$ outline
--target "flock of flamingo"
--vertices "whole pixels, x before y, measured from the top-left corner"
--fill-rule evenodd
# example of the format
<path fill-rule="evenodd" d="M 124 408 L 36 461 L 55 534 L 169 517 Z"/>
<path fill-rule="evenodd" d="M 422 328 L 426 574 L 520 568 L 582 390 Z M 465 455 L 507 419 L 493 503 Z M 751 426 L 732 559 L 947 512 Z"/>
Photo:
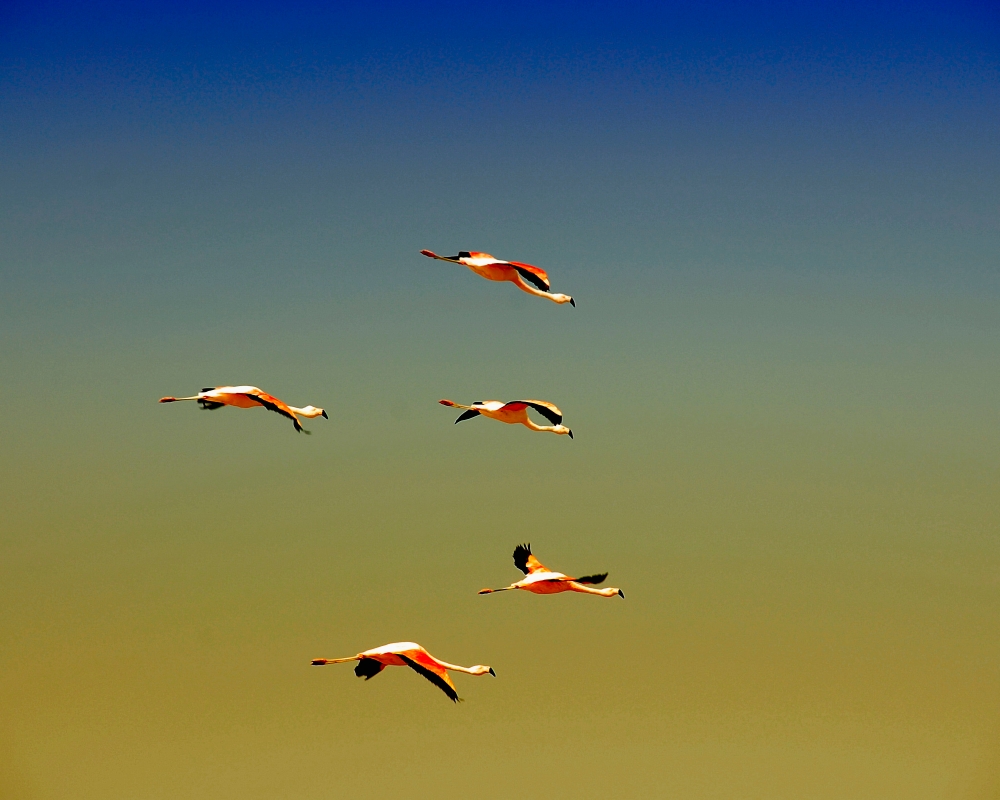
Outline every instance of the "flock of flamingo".
<path fill-rule="evenodd" d="M 474 675 L 497 675 L 492 667 L 484 665 L 465 667 L 441 661 L 414 642 L 397 642 L 370 649 L 349 657 L 313 659 L 311 663 L 316 666 L 356 661 L 355 674 L 368 680 L 380 673 L 386 666 L 407 666 L 437 686 L 455 703 L 460 699 L 448 671 L 456 671 Z M 606 580 L 607 572 L 573 578 L 543 566 L 532 553 L 529 544 L 519 544 L 513 552 L 514 565 L 526 576 L 519 581 L 497 589 L 482 588 L 480 595 L 512 590 L 522 590 L 537 594 L 552 594 L 569 591 L 608 597 L 625 597 L 619 588 L 593 588 Z M 521 424 L 536 432 L 549 432 L 573 438 L 572 430 L 563 424 L 563 414 L 555 404 L 542 400 L 478 401 L 466 406 L 443 398 L 439 404 L 464 410 L 455 423 L 481 416 L 509 424 Z M 530 264 L 499 260 L 486 253 L 462 251 L 455 257 L 442 257 L 426 249 L 420 253 L 430 258 L 461 264 L 487 280 L 512 283 L 524 292 L 562 304 L 577 305 L 571 296 L 550 291 L 549 278 L 545 271 Z M 262 407 L 291 419 L 296 432 L 311 433 L 302 427 L 299 418 L 329 417 L 323 409 L 310 405 L 299 407 L 291 406 L 253 385 L 205 387 L 198 394 L 186 397 L 162 396 L 160 403 L 195 401 L 204 410 L 214 410 L 227 406 L 242 408 Z M 527 415 L 530 408 L 553 424 L 540 426 Z"/>

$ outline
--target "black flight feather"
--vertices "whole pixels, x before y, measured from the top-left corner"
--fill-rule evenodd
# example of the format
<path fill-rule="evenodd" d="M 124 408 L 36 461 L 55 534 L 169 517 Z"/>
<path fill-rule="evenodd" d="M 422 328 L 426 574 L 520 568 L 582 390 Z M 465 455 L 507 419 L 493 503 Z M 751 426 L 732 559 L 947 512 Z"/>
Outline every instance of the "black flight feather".
<path fill-rule="evenodd" d="M 380 673 L 384 667 L 382 663 L 374 659 L 367 658 L 363 658 L 358 661 L 354 670 L 357 677 L 364 677 L 366 681 Z"/>
<path fill-rule="evenodd" d="M 525 401 L 519 401 L 524 402 L 548 420 L 554 425 L 560 425 L 562 422 L 563 416 L 555 412 L 546 406 Z"/>
<path fill-rule="evenodd" d="M 251 394 L 245 394 L 244 396 L 258 403 L 267 409 L 275 412 L 291 420 L 297 432 L 305 432 L 295 416 L 285 411 L 276 405 L 265 400 L 257 395 Z"/>
<path fill-rule="evenodd" d="M 473 409 L 469 409 L 464 412 L 455 420 L 455 424 L 465 420 L 471 419 L 480 414 L 478 410 Z"/>
<path fill-rule="evenodd" d="M 537 288 L 545 292 L 549 292 L 549 286 L 537 275 L 532 272 L 516 266 L 512 265 L 522 278 L 532 284 Z"/>
<path fill-rule="evenodd" d="M 224 406 L 226 404 L 219 402 L 212 401 L 205 399 L 200 399 L 197 401 L 203 410 L 215 410 Z"/>
<path fill-rule="evenodd" d="M 450 685 L 434 672 L 422 666 L 402 653 L 398 653 L 399 656 L 407 665 L 440 688 L 453 702 L 457 702 L 459 698 L 456 691 Z"/>
<path fill-rule="evenodd" d="M 576 578 L 575 582 L 582 584 L 598 584 L 603 583 L 606 579 L 609 573 L 603 573 Z"/>
<path fill-rule="evenodd" d="M 515 549 L 513 555 L 513 559 L 516 567 L 525 574 L 529 574 L 529 570 L 527 566 L 527 558 L 531 555 L 530 544 L 520 544 Z"/>
<path fill-rule="evenodd" d="M 199 391 L 204 392 L 208 392 L 213 391 L 218 387 L 205 387 L 207 388 L 203 388 Z"/>

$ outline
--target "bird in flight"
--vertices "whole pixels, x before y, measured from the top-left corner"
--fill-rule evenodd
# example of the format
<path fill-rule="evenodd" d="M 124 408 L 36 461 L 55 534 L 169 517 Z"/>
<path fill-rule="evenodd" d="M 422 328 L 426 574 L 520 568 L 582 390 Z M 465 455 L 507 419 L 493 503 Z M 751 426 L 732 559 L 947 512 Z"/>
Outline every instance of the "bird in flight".
<path fill-rule="evenodd" d="M 492 281 L 505 281 L 513 283 L 522 291 L 551 300 L 559 304 L 569 303 L 575 307 L 575 300 L 569 295 L 551 292 L 549 278 L 544 270 L 529 264 L 499 260 L 486 253 L 461 251 L 457 256 L 449 257 L 440 256 L 429 250 L 420 250 L 421 254 L 431 258 L 465 265 L 478 275 Z"/>
<path fill-rule="evenodd" d="M 503 402 L 499 401 L 477 401 L 470 406 L 458 404 L 450 400 L 442 399 L 438 403 L 451 407 L 466 409 L 456 420 L 454 424 L 480 415 L 509 424 L 521 424 L 534 431 L 549 432 L 561 435 L 568 435 L 572 440 L 573 434 L 571 429 L 562 424 L 563 416 L 561 410 L 552 403 L 538 400 L 527 400 Z M 528 416 L 528 408 L 532 408 L 554 424 L 550 426 L 536 424 Z"/>
<path fill-rule="evenodd" d="M 448 674 L 449 669 L 473 675 L 497 675 L 490 666 L 480 665 L 465 667 L 447 663 L 432 656 L 421 646 L 412 642 L 399 642 L 368 650 L 351 657 L 331 659 L 313 659 L 311 665 L 326 665 L 354 661 L 358 661 L 354 671 L 357 677 L 364 677 L 366 681 L 377 675 L 387 666 L 408 666 L 438 687 L 455 703 L 459 700 L 456 689 Z"/>
<path fill-rule="evenodd" d="M 309 405 L 302 408 L 293 407 L 253 386 L 223 386 L 203 388 L 197 395 L 189 397 L 177 397 L 169 396 L 160 398 L 159 403 L 166 403 L 195 400 L 205 410 L 214 410 L 228 405 L 243 408 L 263 407 L 291 419 L 297 432 L 311 433 L 302 428 L 297 416 L 309 418 L 322 417 L 328 419 L 327 413 L 322 409 Z"/>
<path fill-rule="evenodd" d="M 531 552 L 530 544 L 521 544 L 516 547 L 513 554 L 514 565 L 525 574 L 525 578 L 509 586 L 497 589 L 481 589 L 479 595 L 515 589 L 520 589 L 539 594 L 549 594 L 572 591 L 610 597 L 619 596 L 625 599 L 622 589 L 608 587 L 603 589 L 591 588 L 591 585 L 603 583 L 607 577 L 607 573 L 603 573 L 576 578 L 569 577 L 562 573 L 551 571 L 540 563 Z"/>

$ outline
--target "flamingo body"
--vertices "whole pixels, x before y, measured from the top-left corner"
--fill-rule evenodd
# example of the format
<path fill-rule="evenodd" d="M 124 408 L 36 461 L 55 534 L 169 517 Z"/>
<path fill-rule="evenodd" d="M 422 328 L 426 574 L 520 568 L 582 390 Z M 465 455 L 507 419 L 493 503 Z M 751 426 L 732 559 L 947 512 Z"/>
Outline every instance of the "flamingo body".
<path fill-rule="evenodd" d="M 547 432 L 573 437 L 572 430 L 562 424 L 563 414 L 557 406 L 546 401 L 536 400 L 522 400 L 505 402 L 493 400 L 476 402 L 471 405 L 462 405 L 446 399 L 438 401 L 444 406 L 467 409 L 456 419 L 456 423 L 481 415 L 508 424 L 520 424 L 534 431 Z M 540 425 L 533 422 L 528 415 L 528 408 L 532 408 L 554 424 L 550 426 Z"/>
<path fill-rule="evenodd" d="M 408 666 L 436 685 L 455 703 L 459 700 L 457 690 L 448 674 L 448 670 L 459 671 L 474 675 L 497 674 L 491 667 L 483 665 L 464 667 L 444 662 L 432 656 L 421 646 L 413 642 L 397 642 L 368 650 L 351 657 L 332 659 L 314 659 L 311 665 L 323 665 L 356 661 L 355 674 L 368 680 L 378 674 L 387 666 Z"/>
<path fill-rule="evenodd" d="M 624 594 L 621 589 L 609 587 L 602 589 L 592 588 L 592 585 L 603 583 L 608 573 L 603 573 L 576 578 L 572 578 L 562 573 L 551 571 L 539 562 L 531 552 L 529 543 L 516 546 L 513 556 L 515 566 L 526 574 L 525 578 L 506 587 L 498 589 L 483 589 L 478 594 L 485 594 L 510 590 L 522 590 L 537 594 L 552 594 L 571 591 L 608 597 L 621 596 L 624 600 Z"/>
<path fill-rule="evenodd" d="M 524 292 L 551 300 L 559 304 L 568 303 L 575 307 L 575 300 L 569 295 L 551 292 L 549 278 L 545 271 L 535 266 L 525 263 L 500 260 L 487 253 L 462 251 L 455 257 L 443 257 L 429 250 L 420 250 L 421 254 L 431 258 L 462 264 L 478 275 L 490 281 L 512 283 Z"/>
<path fill-rule="evenodd" d="M 324 409 L 309 405 L 301 408 L 291 406 L 254 386 L 244 385 L 242 386 L 225 386 L 204 388 L 195 396 L 181 398 L 170 396 L 160 398 L 159 403 L 167 403 L 185 401 L 196 401 L 203 410 L 213 410 L 226 406 L 245 408 L 263 407 L 280 414 L 291 420 L 297 432 L 310 433 L 302 428 L 298 417 L 314 418 L 320 416 L 329 419 Z"/>

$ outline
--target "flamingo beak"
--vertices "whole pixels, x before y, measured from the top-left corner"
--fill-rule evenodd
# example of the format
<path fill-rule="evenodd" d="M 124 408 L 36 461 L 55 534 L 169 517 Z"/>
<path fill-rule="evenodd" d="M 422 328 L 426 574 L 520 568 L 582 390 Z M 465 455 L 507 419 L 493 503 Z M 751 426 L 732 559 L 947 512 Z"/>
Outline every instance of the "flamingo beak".
<path fill-rule="evenodd" d="M 323 410 L 321 416 L 326 419 L 330 419 L 329 418 L 325 410 Z"/>
<path fill-rule="evenodd" d="M 311 662 L 311 665 L 325 665 L 327 664 L 327 660 L 325 659 L 316 659 Z"/>
<path fill-rule="evenodd" d="M 576 305 L 575 301 L 572 297 L 569 302 L 570 302 L 571 306 L 573 306 L 575 309 Z"/>
<path fill-rule="evenodd" d="M 619 589 L 618 594 L 622 599 L 626 599 L 625 598 L 624 592 L 620 589 Z"/>
<path fill-rule="evenodd" d="M 496 674 L 493 668 L 491 666 L 488 673 L 495 677 L 496 677 Z"/>
<path fill-rule="evenodd" d="M 569 437 L 572 439 L 574 438 L 572 430 L 570 429 L 568 432 Z"/>

